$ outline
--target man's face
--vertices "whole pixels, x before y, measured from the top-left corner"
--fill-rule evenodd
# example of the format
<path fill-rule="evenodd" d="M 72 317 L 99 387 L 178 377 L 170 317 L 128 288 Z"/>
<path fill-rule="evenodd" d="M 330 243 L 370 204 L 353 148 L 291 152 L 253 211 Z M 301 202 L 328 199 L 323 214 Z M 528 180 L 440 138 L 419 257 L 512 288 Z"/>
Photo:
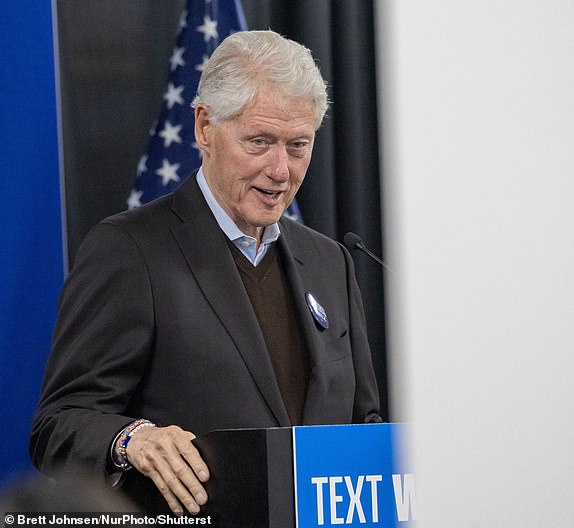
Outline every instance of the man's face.
<path fill-rule="evenodd" d="M 282 96 L 265 87 L 259 93 L 255 99 L 239 116 L 216 124 L 209 120 L 208 109 L 200 105 L 196 111 L 196 140 L 204 152 L 203 166 L 206 179 L 216 199 L 243 232 L 260 240 L 264 227 L 277 222 L 296 194 L 305 176 L 311 157 L 314 139 L 314 103 L 310 100 Z"/>

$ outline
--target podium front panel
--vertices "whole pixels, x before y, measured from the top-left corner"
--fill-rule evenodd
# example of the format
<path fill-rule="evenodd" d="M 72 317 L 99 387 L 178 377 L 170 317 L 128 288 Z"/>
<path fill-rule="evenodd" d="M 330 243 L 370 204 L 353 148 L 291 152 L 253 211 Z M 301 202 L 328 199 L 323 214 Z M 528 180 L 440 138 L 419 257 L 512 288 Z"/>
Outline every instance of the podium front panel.
<path fill-rule="evenodd" d="M 366 424 L 354 425 L 298 427 L 293 428 L 293 446 L 295 465 L 295 493 L 296 527 L 307 528 L 334 526 L 381 527 L 405 527 L 416 526 L 416 487 L 415 476 L 409 467 L 406 455 L 406 424 Z"/>

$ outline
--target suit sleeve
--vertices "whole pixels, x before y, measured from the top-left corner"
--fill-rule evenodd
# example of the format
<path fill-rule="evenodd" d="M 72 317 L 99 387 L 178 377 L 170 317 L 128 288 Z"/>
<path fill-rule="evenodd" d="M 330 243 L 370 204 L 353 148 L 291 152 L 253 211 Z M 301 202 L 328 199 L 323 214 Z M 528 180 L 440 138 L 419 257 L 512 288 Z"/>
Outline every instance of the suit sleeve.
<path fill-rule="evenodd" d="M 110 223 L 102 223 L 95 227 L 85 240 L 77 256 L 75 265 L 64 286 L 59 303 L 59 313 L 54 332 L 51 353 L 47 363 L 39 406 L 33 421 L 30 445 L 30 454 L 35 465 L 46 474 L 75 467 L 86 468 L 96 476 L 105 477 L 110 444 L 117 432 L 138 417 L 128 416 L 124 414 L 143 374 L 153 339 L 154 320 L 152 290 L 144 259 L 137 245 L 128 233 Z"/>
<path fill-rule="evenodd" d="M 340 246 L 344 256 L 346 265 L 349 305 L 350 335 L 356 384 L 353 412 L 353 423 L 372 423 L 381 422 L 379 396 L 376 379 L 373 368 L 371 352 L 369 344 L 365 317 L 362 299 L 356 278 L 352 259 L 349 253 L 344 247 Z"/>

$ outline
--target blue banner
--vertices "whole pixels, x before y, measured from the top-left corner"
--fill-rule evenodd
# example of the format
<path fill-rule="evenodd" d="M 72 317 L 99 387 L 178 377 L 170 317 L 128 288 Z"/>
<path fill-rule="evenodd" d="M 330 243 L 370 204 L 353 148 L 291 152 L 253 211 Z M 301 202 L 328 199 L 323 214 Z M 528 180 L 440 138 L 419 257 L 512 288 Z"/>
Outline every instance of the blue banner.
<path fill-rule="evenodd" d="M 50 338 L 56 314 L 57 298 L 64 276 L 64 267 L 58 159 L 58 136 L 52 7 L 49 1 L 35 2 L 3 2 L 0 7 L 2 26 L 0 33 L 0 82 L 2 97 L 0 108 L 0 396 L 0 414 L 3 424 L 0 436 L 0 482 L 6 481 L 11 475 L 32 469 L 28 454 L 28 442 L 31 418 L 37 404 L 44 365 L 50 348 Z"/>
<path fill-rule="evenodd" d="M 368 424 L 356 425 L 295 427 L 293 434 L 295 479 L 296 527 L 309 528 L 340 525 L 362 527 L 416 527 L 417 509 L 415 475 L 409 467 L 406 452 L 407 424 Z"/>

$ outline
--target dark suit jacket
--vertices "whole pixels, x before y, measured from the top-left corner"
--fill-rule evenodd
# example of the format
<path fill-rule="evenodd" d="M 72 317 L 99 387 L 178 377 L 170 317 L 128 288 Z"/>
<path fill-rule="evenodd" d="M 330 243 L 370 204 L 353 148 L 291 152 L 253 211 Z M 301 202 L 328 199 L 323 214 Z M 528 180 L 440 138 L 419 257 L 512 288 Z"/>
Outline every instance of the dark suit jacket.
<path fill-rule="evenodd" d="M 34 420 L 30 449 L 34 463 L 47 474 L 64 465 L 83 465 L 104 477 L 111 442 L 119 430 L 135 419 L 146 418 L 160 425 L 177 425 L 198 435 L 214 429 L 289 426 L 289 419 L 283 403 L 259 325 L 222 232 L 193 177 L 173 194 L 138 209 L 103 220 L 86 238 L 62 292 L 52 351 L 47 365 L 40 404 Z M 305 227 L 283 219 L 278 247 L 293 293 L 296 308 L 310 356 L 310 373 L 302 424 L 327 424 L 378 421 L 379 406 L 361 300 L 350 256 L 341 245 Z M 311 292 L 326 309 L 330 325 L 326 331 L 316 324 L 305 302 L 305 292 Z M 135 471 L 128 472 L 125 487 L 137 495 L 145 492 L 134 488 L 154 487 Z"/>

